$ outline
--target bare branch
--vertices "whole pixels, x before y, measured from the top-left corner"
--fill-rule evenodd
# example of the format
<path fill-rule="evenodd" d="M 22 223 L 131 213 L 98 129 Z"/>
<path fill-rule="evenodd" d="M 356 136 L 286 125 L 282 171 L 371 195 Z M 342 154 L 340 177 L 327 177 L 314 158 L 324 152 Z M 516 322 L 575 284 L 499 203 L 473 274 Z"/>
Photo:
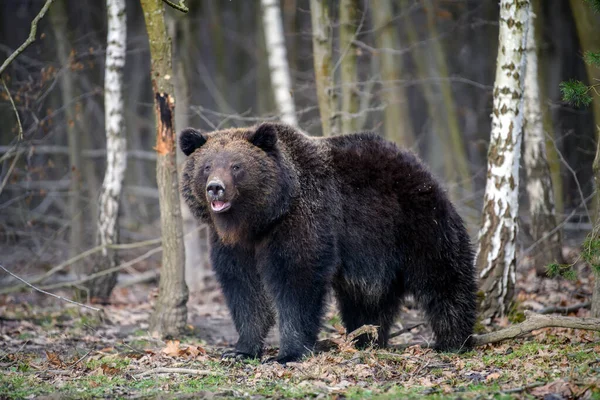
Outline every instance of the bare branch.
<path fill-rule="evenodd" d="M 156 244 L 161 242 L 162 238 L 158 238 L 141 242 L 126 244 L 122 244 L 100 245 L 87 250 L 72 258 L 54 267 L 42 275 L 31 280 L 32 283 L 40 283 L 52 275 L 62 270 L 71 264 L 100 251 L 105 248 L 109 248 L 119 250 L 136 248 Z M 24 286 L 15 286 L 0 290 L 0 294 L 6 294 L 20 290 Z M 65 282 L 63 286 L 71 284 L 78 284 L 84 282 L 90 279 L 86 279 L 74 282 Z M 97 274 L 95 275 L 89 275 L 94 278 Z M 128 266 L 130 264 L 124 263 Z"/>
<path fill-rule="evenodd" d="M 169 0 L 163 0 L 164 3 L 175 9 L 184 13 L 188 13 L 189 12 L 189 8 L 185 5 L 185 1 L 184 0 L 180 0 L 179 4 L 176 4 Z"/>
<path fill-rule="evenodd" d="M 491 343 L 495 343 L 509 339 L 513 339 L 542 328 L 555 327 L 600 331 L 600 318 L 579 318 L 560 316 L 549 316 L 536 313 L 526 310 L 525 315 L 527 319 L 523 322 L 497 331 L 485 334 L 472 336 L 472 344 L 478 346 Z"/>
<path fill-rule="evenodd" d="M 48 292 L 36 287 L 13 273 L 0 264 L 0 268 L 10 275 L 17 279 L 26 285 L 39 292 L 56 298 L 94 311 L 100 311 L 100 309 L 94 307 L 79 303 L 74 301 L 52 293 Z"/>
<path fill-rule="evenodd" d="M 55 1 L 53 0 L 46 0 L 46 2 L 38 14 L 33 20 L 31 24 L 31 27 L 29 36 L 25 42 L 7 58 L 0 68 L 0 76 L 11 62 L 31 44 L 35 41 L 37 30 L 37 25 L 39 21 L 43 18 L 51 4 Z"/>
<path fill-rule="evenodd" d="M 3 78 L 0 77 L 0 79 L 6 92 L 12 106 L 15 113 L 18 125 L 19 130 L 18 133 L 18 139 L 19 141 L 23 140 L 23 130 L 19 114 L 13 99 L 7 86 Z"/>

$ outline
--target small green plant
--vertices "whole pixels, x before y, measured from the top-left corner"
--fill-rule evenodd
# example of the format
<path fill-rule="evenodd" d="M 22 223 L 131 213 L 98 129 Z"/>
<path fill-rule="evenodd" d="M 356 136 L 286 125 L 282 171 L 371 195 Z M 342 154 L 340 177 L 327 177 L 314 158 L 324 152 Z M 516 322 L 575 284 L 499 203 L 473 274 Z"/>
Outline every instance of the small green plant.
<path fill-rule="evenodd" d="M 585 85 L 582 81 L 571 79 L 571 80 L 559 83 L 559 87 L 563 97 L 563 101 L 575 106 L 576 107 L 588 107 L 591 103 L 593 99 L 590 93 L 594 87 Z"/>
<path fill-rule="evenodd" d="M 600 0 L 585 0 L 595 12 L 600 13 Z"/>
<path fill-rule="evenodd" d="M 577 279 L 577 275 L 573 268 L 573 264 L 560 264 L 554 263 L 547 266 L 547 275 L 552 278 L 559 277 L 572 281 L 574 281 Z"/>
<path fill-rule="evenodd" d="M 584 242 L 582 248 L 582 257 L 593 269 L 596 274 L 600 274 L 600 239 L 596 236 L 589 236 Z"/>

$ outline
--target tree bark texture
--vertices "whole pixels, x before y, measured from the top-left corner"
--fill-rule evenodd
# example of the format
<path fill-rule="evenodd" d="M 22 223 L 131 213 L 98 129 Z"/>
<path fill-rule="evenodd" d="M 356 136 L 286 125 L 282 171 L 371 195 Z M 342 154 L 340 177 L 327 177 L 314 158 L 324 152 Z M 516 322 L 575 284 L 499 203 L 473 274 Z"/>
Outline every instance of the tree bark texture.
<path fill-rule="evenodd" d="M 127 162 L 126 147 L 126 135 L 124 123 L 123 80 L 123 72 L 125 63 L 127 31 L 126 20 L 125 0 L 106 0 L 108 28 L 104 88 L 106 147 L 106 169 L 103 183 L 99 198 L 96 245 L 117 244 L 119 231 L 118 224 L 119 206 Z M 107 300 L 116 284 L 117 272 L 94 279 L 88 283 L 90 295 L 103 301 Z M 117 255 L 115 251 L 105 247 L 94 260 L 93 273 L 106 269 L 115 267 L 117 263 Z"/>
<path fill-rule="evenodd" d="M 59 81 L 61 90 L 62 103 L 65 108 L 67 137 L 69 152 L 69 162 L 71 174 L 69 193 L 70 228 L 69 249 L 69 258 L 73 258 L 83 250 L 84 239 L 82 189 L 81 174 L 82 170 L 81 147 L 80 133 L 77 126 L 77 114 L 73 100 L 77 97 L 75 91 L 74 73 L 71 72 L 70 41 L 67 32 L 67 13 L 65 0 L 57 0 L 49 10 L 50 19 L 56 40 L 57 54 L 62 69 Z M 72 271 L 79 277 L 84 276 L 83 263 L 77 263 L 71 266 Z"/>
<path fill-rule="evenodd" d="M 291 94 L 292 88 L 288 63 L 280 8 L 278 0 L 261 0 L 262 13 L 264 30 L 270 75 L 271 85 L 274 95 L 276 105 L 282 121 L 291 125 L 297 125 L 297 121 L 294 102 Z"/>
<path fill-rule="evenodd" d="M 479 242 L 476 260 L 480 275 L 481 298 L 480 311 L 483 319 L 505 315 L 512 300 L 515 281 L 519 169 L 523 121 L 523 83 L 529 8 L 529 0 L 501 0 L 500 9 L 499 46 L 493 95 L 492 127 L 488 155 L 487 180 L 483 206 L 482 224 L 479 234 Z"/>
<path fill-rule="evenodd" d="M 529 199 L 529 207 L 531 219 L 531 235 L 536 244 L 533 255 L 536 272 L 540 276 L 546 276 L 546 266 L 551 263 L 563 263 L 561 232 L 557 228 L 552 180 L 546 157 L 546 141 L 542 113 L 540 94 L 540 88 L 538 82 L 538 67 L 537 46 L 535 32 L 535 14 L 531 10 L 527 39 L 526 66 L 524 86 L 524 145 L 523 158 L 527 178 L 526 187 Z"/>
<path fill-rule="evenodd" d="M 380 70 L 383 83 L 382 92 L 382 99 L 385 104 L 384 121 L 385 137 L 404 147 L 414 146 L 415 140 L 408 108 L 408 102 L 404 88 L 400 87 L 398 81 L 401 75 L 402 67 L 402 60 L 388 51 L 401 48 L 393 24 L 393 12 L 391 0 L 381 0 L 376 4 L 372 3 L 371 12 L 380 62 Z"/>
<path fill-rule="evenodd" d="M 173 67 L 175 79 L 175 95 L 178 103 L 175 112 L 175 126 L 182 127 L 189 127 L 189 101 L 190 97 L 188 73 L 191 63 L 188 51 L 192 38 L 190 19 L 186 15 L 179 18 L 170 18 L 168 22 L 170 35 L 174 40 L 174 48 Z M 209 274 L 208 246 L 207 229 L 199 229 L 198 221 L 193 216 L 186 203 L 180 197 L 180 203 L 183 225 L 185 253 L 185 276 L 186 284 L 191 293 L 200 292 L 205 288 L 206 279 Z M 179 148 L 176 150 L 178 165 L 182 165 L 186 157 Z"/>
<path fill-rule="evenodd" d="M 357 34 L 359 7 L 358 0 L 340 0 L 340 47 L 342 60 L 340 64 L 341 70 L 341 108 L 340 112 L 341 124 L 341 132 L 345 134 L 357 131 L 359 122 L 358 115 L 360 108 L 360 102 L 358 82 L 357 57 L 358 50 L 354 40 Z"/>
<path fill-rule="evenodd" d="M 334 119 L 333 114 L 336 110 L 332 106 L 331 98 L 334 90 L 333 85 L 331 61 L 332 61 L 332 29 L 329 14 L 328 0 L 310 0 L 312 29 L 313 54 L 317 96 L 321 120 L 323 137 L 332 135 Z"/>
<path fill-rule="evenodd" d="M 153 313 L 150 318 L 150 330 L 153 335 L 162 337 L 179 335 L 185 327 L 187 319 L 187 307 L 188 291 L 185 281 L 185 256 L 176 162 L 174 115 L 175 100 L 172 79 L 172 61 L 171 42 L 166 30 L 163 0 L 141 0 L 150 46 L 152 83 L 155 104 L 156 126 L 157 178 L 163 245 L 162 267 L 159 288 L 159 293 Z"/>

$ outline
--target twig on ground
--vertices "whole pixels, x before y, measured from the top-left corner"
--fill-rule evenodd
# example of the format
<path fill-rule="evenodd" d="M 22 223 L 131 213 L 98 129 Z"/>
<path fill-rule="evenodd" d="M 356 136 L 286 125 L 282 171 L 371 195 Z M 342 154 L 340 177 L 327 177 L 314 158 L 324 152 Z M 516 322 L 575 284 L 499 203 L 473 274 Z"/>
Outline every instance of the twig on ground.
<path fill-rule="evenodd" d="M 542 386 L 546 384 L 545 382 L 535 382 L 535 383 L 527 385 L 520 387 L 513 388 L 501 391 L 500 393 L 505 394 L 518 393 L 537 387 Z"/>
<path fill-rule="evenodd" d="M 559 306 L 550 306 L 543 308 L 536 313 L 540 314 L 544 314 L 559 313 L 567 314 L 578 310 L 584 308 L 590 308 L 592 302 L 584 302 L 568 306 L 563 307 Z"/>
<path fill-rule="evenodd" d="M 347 334 L 347 340 L 349 341 L 353 341 L 359 336 L 367 333 L 372 335 L 372 340 L 377 340 L 378 333 L 377 331 L 377 327 L 374 325 L 362 325 L 362 326 Z"/>
<path fill-rule="evenodd" d="M 580 318 L 560 316 L 549 316 L 536 313 L 526 310 L 525 313 L 526 319 L 524 322 L 490 333 L 471 336 L 472 344 L 476 346 L 503 341 L 509 339 L 513 339 L 542 328 L 555 327 L 600 331 L 600 318 Z"/>
<path fill-rule="evenodd" d="M 174 368 L 161 367 L 153 369 L 144 371 L 134 376 L 139 377 L 155 374 L 170 373 L 186 374 L 203 376 L 216 375 L 216 372 L 208 370 L 200 370 L 184 368 Z"/>
<path fill-rule="evenodd" d="M 394 338 L 403 334 L 404 333 L 408 332 L 413 329 L 421 326 L 425 324 L 423 323 L 419 323 L 402 329 L 389 335 L 389 339 Z"/>
<path fill-rule="evenodd" d="M 68 366 L 69 367 L 71 368 L 75 366 L 85 359 L 93 350 L 91 350 L 89 351 L 76 361 Z"/>
<path fill-rule="evenodd" d="M 56 298 L 94 311 L 100 311 L 100 309 L 77 302 L 63 297 L 43 290 L 38 288 L 14 274 L 10 271 L 0 264 L 0 268 L 10 275 L 17 279 L 26 285 L 39 292 Z"/>
<path fill-rule="evenodd" d="M 11 62 L 31 44 L 35 41 L 37 30 L 37 25 L 39 21 L 43 18 L 51 4 L 52 4 L 54 0 L 46 0 L 46 2 L 38 14 L 31 23 L 30 33 L 28 37 L 25 42 L 6 59 L 0 68 L 0 76 Z"/>

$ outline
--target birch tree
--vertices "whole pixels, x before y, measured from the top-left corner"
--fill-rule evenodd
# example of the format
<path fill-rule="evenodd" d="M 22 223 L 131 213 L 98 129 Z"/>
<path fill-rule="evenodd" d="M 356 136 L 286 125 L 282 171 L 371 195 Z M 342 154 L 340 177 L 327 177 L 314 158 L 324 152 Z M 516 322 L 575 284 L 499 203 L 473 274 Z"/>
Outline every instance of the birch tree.
<path fill-rule="evenodd" d="M 151 63 L 152 90 L 154 97 L 156 124 L 157 182 L 158 188 L 163 252 L 161 273 L 159 287 L 159 295 L 150 319 L 150 332 L 157 336 L 165 336 L 178 335 L 185 327 L 187 319 L 187 307 L 188 291 L 185 281 L 185 255 L 176 163 L 176 138 L 173 118 L 175 104 L 173 82 L 171 41 L 167 33 L 162 0 L 141 0 L 150 47 Z"/>
<path fill-rule="evenodd" d="M 551 263 L 563 264 L 561 236 L 560 230 L 555 229 L 557 225 L 555 212 L 554 195 L 550 171 L 546 156 L 546 141 L 542 113 L 539 83 L 537 48 L 535 29 L 535 15 L 532 9 L 527 36 L 526 68 L 524 86 L 524 149 L 523 154 L 527 180 L 526 187 L 529 199 L 529 207 L 531 219 L 531 235 L 536 244 L 533 255 L 536 270 L 539 275 L 545 275 L 547 265 Z"/>
<path fill-rule="evenodd" d="M 499 41 L 493 101 L 491 135 L 488 153 L 487 178 L 483 207 L 482 223 L 476 260 L 480 272 L 482 299 L 480 307 L 481 314 L 484 319 L 506 315 L 512 298 L 515 281 L 518 202 L 519 168 L 523 121 L 523 83 L 529 8 L 529 0 L 500 0 Z"/>
<path fill-rule="evenodd" d="M 340 0 L 340 49 L 342 58 L 340 62 L 341 74 L 341 129 L 343 133 L 350 133 L 358 130 L 358 124 L 359 120 L 357 115 L 359 111 L 360 103 L 358 83 L 357 56 L 357 46 L 354 41 L 356 34 L 358 15 L 358 0 Z"/>
<path fill-rule="evenodd" d="M 332 69 L 331 65 L 332 57 L 332 31 L 328 4 L 328 0 L 310 0 L 311 11 L 313 54 L 317 96 L 321 120 L 323 136 L 330 136 L 335 129 L 335 118 L 334 114 L 335 110 L 333 98 Z"/>
<path fill-rule="evenodd" d="M 393 10 L 391 0 L 381 0 L 376 3 L 372 2 L 371 13 L 376 37 L 375 38 L 376 44 L 379 50 L 380 68 L 383 85 L 382 89 L 383 97 L 386 106 L 384 115 L 385 137 L 405 147 L 411 147 L 415 142 L 410 116 L 408 110 L 408 103 L 406 99 L 406 94 L 403 88 L 397 85 L 402 70 L 401 65 L 402 61 L 397 59 L 389 50 L 401 48 L 393 24 Z"/>
<path fill-rule="evenodd" d="M 271 85 L 274 95 L 275 101 L 283 122 L 292 125 L 297 125 L 297 122 L 294 103 L 291 93 L 291 82 L 286 50 L 281 14 L 278 0 L 261 0 L 263 22 L 266 47 L 270 72 Z"/>
<path fill-rule="evenodd" d="M 126 42 L 126 21 L 125 0 L 106 0 L 108 33 L 107 38 L 104 90 L 106 145 L 106 169 L 103 183 L 99 199 L 96 243 L 104 246 L 118 242 L 118 223 L 119 205 L 127 161 L 126 154 L 126 138 L 124 126 L 123 81 L 123 72 L 125 64 Z M 104 275 L 89 282 L 89 288 L 91 296 L 106 301 L 116 283 L 117 271 L 110 274 Z M 117 263 L 116 252 L 105 246 L 101 251 L 101 257 L 96 258 L 93 272 L 115 267 Z"/>

